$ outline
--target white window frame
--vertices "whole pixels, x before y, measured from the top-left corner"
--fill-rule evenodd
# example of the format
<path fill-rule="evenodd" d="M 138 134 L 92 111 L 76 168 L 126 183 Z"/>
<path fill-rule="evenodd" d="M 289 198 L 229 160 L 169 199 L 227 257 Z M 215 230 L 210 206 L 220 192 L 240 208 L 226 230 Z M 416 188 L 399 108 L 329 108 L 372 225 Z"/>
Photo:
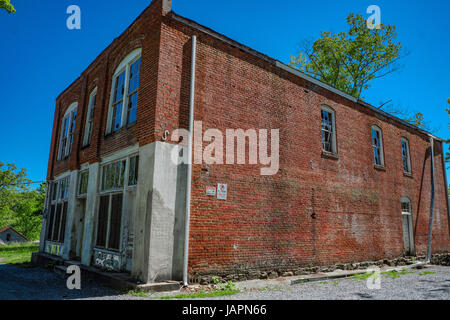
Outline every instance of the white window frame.
<path fill-rule="evenodd" d="M 113 249 L 109 248 L 109 240 L 111 229 L 111 223 L 112 201 L 113 196 L 118 194 L 122 194 L 124 199 L 126 191 L 135 190 L 138 184 L 129 186 L 130 163 L 132 158 L 139 157 L 139 152 L 133 152 L 126 155 L 119 154 L 117 157 L 115 156 L 108 160 L 103 162 L 100 167 L 100 182 L 98 187 L 99 195 L 100 197 L 105 196 L 109 196 L 109 200 L 108 210 L 106 231 L 105 240 L 105 247 L 98 247 L 97 244 L 98 230 L 99 226 L 98 223 L 99 218 L 98 214 L 100 207 L 100 201 L 98 201 L 96 221 L 95 242 L 95 246 L 94 250 L 97 250 L 115 253 L 123 251 L 122 250 L 123 225 L 121 223 L 120 238 L 120 247 L 118 251 Z M 106 167 L 112 164 L 114 164 L 125 161 L 125 165 L 123 185 L 118 188 L 103 190 L 104 176 L 104 171 Z M 124 202 L 122 205 L 122 219 L 125 212 Z"/>
<path fill-rule="evenodd" d="M 411 160 L 410 151 L 409 141 L 407 138 L 403 137 L 401 139 L 401 143 L 402 161 L 402 166 L 404 173 L 412 174 Z M 407 143 L 406 144 L 407 152 L 407 166 L 408 166 L 407 170 L 405 170 L 403 160 L 403 142 Z"/>
<path fill-rule="evenodd" d="M 73 138 L 72 130 L 74 129 L 72 127 L 73 123 L 73 117 L 78 108 L 78 103 L 76 102 L 72 103 L 64 115 L 64 116 L 61 122 L 61 130 L 59 139 L 59 143 L 58 160 L 61 160 L 69 156 L 72 150 Z M 64 124 L 67 119 L 68 119 L 68 130 L 67 141 L 63 151 L 63 147 L 62 142 L 63 142 L 65 129 Z"/>
<path fill-rule="evenodd" d="M 130 73 L 130 69 L 132 64 L 137 61 L 141 57 L 142 49 L 140 48 L 131 52 L 119 65 L 116 69 L 112 78 L 112 82 L 110 96 L 110 100 L 108 110 L 108 117 L 107 121 L 106 134 L 112 133 L 118 130 L 126 125 L 128 120 L 127 118 L 128 110 L 128 94 Z M 112 127 L 113 125 L 112 121 L 114 111 L 113 108 L 114 100 L 114 96 L 116 88 L 116 80 L 119 75 L 125 71 L 125 83 L 124 88 L 122 112 L 121 117 L 121 123 L 119 128 L 114 131 Z"/>
<path fill-rule="evenodd" d="M 322 150 L 325 152 L 330 152 L 336 154 L 337 154 L 337 148 L 336 127 L 336 114 L 334 110 L 330 107 L 322 104 L 321 109 L 321 132 L 322 146 Z M 331 139 L 332 146 L 331 151 L 327 150 L 323 147 L 323 130 L 324 132 L 322 121 L 322 111 L 325 111 L 331 114 L 332 118 L 332 141 Z"/>
<path fill-rule="evenodd" d="M 89 98 L 89 102 L 88 111 L 86 117 L 85 129 L 84 134 L 83 147 L 90 145 L 92 136 L 93 119 L 94 117 L 93 110 L 95 113 L 95 105 L 97 101 L 97 86 L 90 94 Z"/>
<path fill-rule="evenodd" d="M 87 169 L 79 172 L 78 182 L 77 191 L 77 197 L 80 198 L 84 198 L 87 196 L 89 185 L 89 173 L 90 175 L 89 169 Z M 81 189 L 82 179 L 81 179 L 83 174 L 87 174 L 88 178 L 87 187 L 87 189 L 85 193 L 81 193 Z"/>
<path fill-rule="evenodd" d="M 372 155 L 374 162 L 375 165 L 378 166 L 385 167 L 384 154 L 383 148 L 384 150 L 383 141 L 383 134 L 381 128 L 375 125 L 374 124 L 371 128 L 370 134 L 372 147 L 371 152 L 372 150 Z M 374 148 L 376 147 L 373 142 L 373 130 L 377 131 L 379 133 L 380 141 L 379 149 L 380 151 L 380 164 L 376 163 L 374 153 Z"/>

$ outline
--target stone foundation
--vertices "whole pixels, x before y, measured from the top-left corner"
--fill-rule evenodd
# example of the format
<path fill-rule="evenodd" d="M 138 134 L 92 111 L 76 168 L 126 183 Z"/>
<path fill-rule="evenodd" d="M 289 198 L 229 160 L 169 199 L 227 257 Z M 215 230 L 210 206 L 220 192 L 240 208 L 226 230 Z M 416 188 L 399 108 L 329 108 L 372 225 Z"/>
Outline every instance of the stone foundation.
<path fill-rule="evenodd" d="M 272 279 L 280 277 L 284 277 L 304 275 L 319 273 L 332 272 L 338 270 L 359 270 L 368 268 L 370 266 L 379 266 L 377 267 L 390 266 L 392 267 L 410 265 L 415 263 L 418 261 L 424 261 L 426 257 L 424 256 L 418 256 L 416 257 L 400 257 L 393 259 L 385 259 L 374 261 L 369 261 L 337 264 L 329 266 L 315 266 L 301 267 L 294 269 L 285 269 L 261 270 L 257 271 L 253 270 L 237 270 L 236 273 L 218 274 L 204 274 L 198 273 L 190 276 L 190 283 L 198 283 L 204 285 L 213 283 L 212 278 L 217 277 L 220 282 L 235 281 L 233 282 L 260 279 Z M 450 264 L 450 253 L 440 253 L 432 255 L 431 264 L 449 266 Z"/>

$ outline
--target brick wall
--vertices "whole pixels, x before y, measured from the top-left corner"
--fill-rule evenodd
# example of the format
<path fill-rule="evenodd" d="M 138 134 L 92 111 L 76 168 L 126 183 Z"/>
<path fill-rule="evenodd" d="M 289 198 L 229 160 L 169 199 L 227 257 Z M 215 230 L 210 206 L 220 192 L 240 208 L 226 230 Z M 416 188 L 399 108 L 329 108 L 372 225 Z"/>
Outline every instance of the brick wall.
<path fill-rule="evenodd" d="M 161 68 L 159 77 L 165 84 L 158 93 L 164 97 L 165 116 L 162 129 L 172 130 L 187 123 L 191 36 L 197 33 L 198 39 L 195 120 L 203 122 L 203 131 L 215 127 L 223 132 L 227 129 L 280 129 L 280 170 L 276 176 L 260 176 L 260 165 L 194 165 L 189 263 L 190 273 L 245 269 L 290 268 L 303 265 L 372 260 L 402 255 L 404 249 L 400 199 L 407 196 L 412 200 L 416 250 L 423 253 L 426 249 L 431 194 L 429 144 L 428 137 L 399 123 L 284 71 L 257 57 L 167 17 L 163 21 L 161 37 Z M 446 195 L 442 163 L 442 146 L 436 142 L 435 159 L 436 195 L 433 246 L 434 252 L 450 250 Z M 322 156 L 321 126 L 321 105 L 328 105 L 336 111 L 337 143 L 339 158 L 334 159 Z M 386 170 L 374 169 L 371 135 L 372 124 L 382 128 Z M 413 177 L 403 175 L 400 138 L 406 137 L 410 144 Z M 206 195 L 206 186 L 217 186 L 217 183 L 228 183 L 228 201 L 221 201 Z"/>
<path fill-rule="evenodd" d="M 418 253 L 426 250 L 430 201 L 430 163 L 428 138 L 420 133 L 281 69 L 266 61 L 174 20 L 171 14 L 161 14 L 161 0 L 157 0 L 118 38 L 107 48 L 57 100 L 48 175 L 49 179 L 70 169 L 76 169 L 85 162 L 93 163 L 109 153 L 135 143 L 143 145 L 160 140 L 165 130 L 171 131 L 188 126 L 191 36 L 198 34 L 198 50 L 195 119 L 203 121 L 203 129 L 280 129 L 280 170 L 276 176 L 260 176 L 260 165 L 193 165 L 193 179 L 189 266 L 191 272 L 231 271 L 242 268 L 269 269 L 274 266 L 287 268 L 310 264 L 326 264 L 400 256 L 403 250 L 400 198 L 409 197 L 412 203 L 415 243 Z M 104 137 L 113 72 L 116 67 L 129 52 L 142 45 L 142 61 L 138 108 L 138 119 L 135 125 Z M 436 194 L 433 251 L 448 251 L 450 247 L 442 147 L 436 142 L 435 159 Z M 79 102 L 77 126 L 73 152 L 68 160 L 56 161 L 60 123 L 67 107 L 75 101 Z M 320 108 L 324 103 L 336 111 L 338 160 L 322 156 Z M 89 94 L 96 85 L 98 90 L 91 146 L 81 149 Z M 382 128 L 386 170 L 374 169 L 370 128 L 375 124 Z M 413 177 L 403 176 L 400 137 L 409 139 Z M 228 183 L 228 201 L 220 201 L 205 194 L 206 186 Z"/>

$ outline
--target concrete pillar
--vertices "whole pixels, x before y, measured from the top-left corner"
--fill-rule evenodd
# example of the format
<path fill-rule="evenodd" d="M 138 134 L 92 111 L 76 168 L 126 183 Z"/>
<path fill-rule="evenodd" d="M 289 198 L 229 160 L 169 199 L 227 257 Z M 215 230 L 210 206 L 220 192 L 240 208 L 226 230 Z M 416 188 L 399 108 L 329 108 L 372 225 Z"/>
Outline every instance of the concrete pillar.
<path fill-rule="evenodd" d="M 137 208 L 135 222 L 135 243 L 134 247 L 132 275 L 147 283 L 174 279 L 174 270 L 182 270 L 179 264 L 183 263 L 183 256 L 179 257 L 180 241 L 184 241 L 184 232 L 174 232 L 183 228 L 184 212 L 182 208 L 184 204 L 183 197 L 180 193 L 185 188 L 179 188 L 179 184 L 185 185 L 186 178 L 180 177 L 181 167 L 172 161 L 172 150 L 178 146 L 160 142 L 156 142 L 140 148 L 139 179 L 137 194 Z"/>
<path fill-rule="evenodd" d="M 78 170 L 70 172 L 70 181 L 69 192 L 68 205 L 66 219 L 65 235 L 64 239 L 64 243 L 62 251 L 62 258 L 66 260 L 70 258 L 70 252 L 73 245 L 72 242 L 76 240 L 76 235 L 73 234 L 73 227 L 75 216 L 76 202 L 78 179 Z"/>
<path fill-rule="evenodd" d="M 96 212 L 98 197 L 97 198 L 99 178 L 100 170 L 99 162 L 94 164 L 90 165 L 89 170 L 89 175 L 88 188 L 86 202 L 86 207 L 84 221 L 84 232 L 82 250 L 81 257 L 81 261 L 83 265 L 88 266 L 91 264 L 92 254 L 95 238 L 95 232 Z"/>

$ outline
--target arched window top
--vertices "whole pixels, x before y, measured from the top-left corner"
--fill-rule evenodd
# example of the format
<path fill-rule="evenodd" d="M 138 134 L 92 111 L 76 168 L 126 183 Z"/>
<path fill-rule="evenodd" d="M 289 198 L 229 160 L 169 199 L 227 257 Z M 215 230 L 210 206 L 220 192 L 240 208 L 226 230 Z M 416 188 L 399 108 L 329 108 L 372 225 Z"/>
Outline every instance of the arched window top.
<path fill-rule="evenodd" d="M 123 71 L 131 62 L 141 56 L 142 49 L 140 48 L 134 50 L 125 57 L 118 66 L 115 70 L 114 75 L 115 76 L 119 73 Z"/>
<path fill-rule="evenodd" d="M 335 110 L 329 106 L 327 105 L 323 105 L 321 106 L 322 110 L 325 110 L 334 114 L 335 112 Z"/>
<path fill-rule="evenodd" d="M 376 130 L 382 132 L 382 129 L 377 125 L 372 125 L 372 130 Z"/>
<path fill-rule="evenodd" d="M 72 103 L 66 111 L 64 115 L 64 117 L 66 117 L 71 114 L 74 110 L 76 110 L 78 106 L 78 102 L 73 102 L 75 103 Z"/>
<path fill-rule="evenodd" d="M 402 197 L 401 200 L 401 204 L 402 214 L 405 215 L 411 215 L 412 213 L 411 201 L 410 200 L 408 197 Z"/>

